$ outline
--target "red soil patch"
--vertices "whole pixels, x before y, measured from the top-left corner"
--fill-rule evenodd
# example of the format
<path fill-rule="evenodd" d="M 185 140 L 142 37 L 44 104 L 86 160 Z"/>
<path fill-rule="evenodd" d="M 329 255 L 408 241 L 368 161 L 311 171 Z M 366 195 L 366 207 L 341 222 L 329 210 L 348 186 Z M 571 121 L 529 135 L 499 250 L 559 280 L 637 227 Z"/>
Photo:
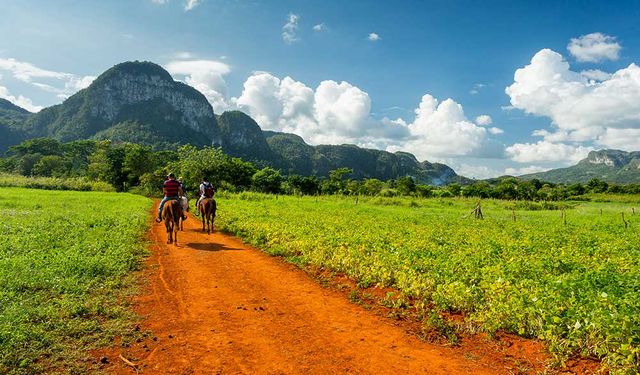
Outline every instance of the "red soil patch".
<path fill-rule="evenodd" d="M 152 254 L 143 273 L 148 282 L 144 292 L 133 301 L 135 311 L 143 318 L 136 330 L 152 333 L 140 337 L 134 344 L 110 348 L 93 354 L 107 363 L 96 365 L 106 372 L 129 374 L 135 371 L 118 356 L 131 361 L 140 373 L 159 374 L 325 374 L 344 373 L 367 374 L 508 374 L 543 370 L 547 357 L 541 344 L 535 341 L 504 335 L 497 340 L 478 335 L 463 336 L 458 346 L 449 346 L 428 342 L 418 339 L 421 325 L 409 314 L 387 318 L 391 310 L 378 303 L 390 290 L 376 290 L 372 288 L 357 291 L 362 297 L 369 289 L 370 301 L 361 298 L 358 304 L 352 303 L 345 296 L 358 288 L 347 278 L 333 277 L 323 283 L 335 286 L 325 289 L 317 282 L 320 275 L 307 273 L 290 264 L 245 245 L 239 239 L 217 232 L 210 235 L 201 232 L 201 223 L 192 215 L 178 235 L 178 246 L 167 245 L 164 224 L 154 224 L 150 234 Z"/>

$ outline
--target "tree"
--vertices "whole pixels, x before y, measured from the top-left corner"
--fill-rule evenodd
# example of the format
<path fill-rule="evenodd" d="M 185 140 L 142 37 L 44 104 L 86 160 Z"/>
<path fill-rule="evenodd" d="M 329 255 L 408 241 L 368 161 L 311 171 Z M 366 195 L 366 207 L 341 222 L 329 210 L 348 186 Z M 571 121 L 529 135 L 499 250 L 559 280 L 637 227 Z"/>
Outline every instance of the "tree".
<path fill-rule="evenodd" d="M 300 190 L 303 194 L 310 195 L 317 195 L 320 191 L 320 182 L 317 177 L 313 176 L 308 176 L 302 178 L 300 185 Z"/>
<path fill-rule="evenodd" d="M 513 200 L 518 197 L 518 180 L 512 177 L 508 177 L 500 181 L 500 182 L 493 190 L 493 198 Z"/>
<path fill-rule="evenodd" d="M 431 186 L 424 184 L 419 184 L 417 185 L 416 186 L 416 195 L 419 197 L 424 198 L 428 198 L 433 196 L 434 194 L 434 188 Z"/>
<path fill-rule="evenodd" d="M 604 181 L 600 180 L 596 178 L 592 178 L 586 185 L 586 189 L 594 193 L 603 193 L 607 191 L 608 187 L 608 183 Z"/>
<path fill-rule="evenodd" d="M 129 186 L 138 185 L 140 178 L 143 174 L 148 173 L 156 169 L 156 167 L 153 162 L 152 152 L 150 147 L 143 146 L 136 144 L 127 144 L 124 148 L 124 158 L 122 166 L 123 168 L 123 172 L 126 176 Z"/>
<path fill-rule="evenodd" d="M 409 195 L 415 192 L 416 190 L 416 186 L 415 182 L 413 178 L 409 176 L 404 176 L 406 177 L 401 177 L 397 180 L 396 184 L 396 188 L 400 195 Z"/>
<path fill-rule="evenodd" d="M 191 145 L 184 145 L 178 151 L 178 160 L 168 164 L 167 169 L 183 177 L 187 186 L 198 187 L 203 177 L 207 177 L 216 189 L 220 188 L 223 183 L 230 184 L 237 188 L 244 189 L 250 187 L 252 183 L 252 177 L 256 171 L 255 165 L 245 162 L 240 159 L 230 157 L 223 152 L 220 148 L 206 147 L 199 149 Z"/>
<path fill-rule="evenodd" d="M 349 168 L 344 167 L 329 171 L 329 176 L 332 181 L 342 181 L 344 176 L 346 176 L 354 172 L 353 171 L 353 170 Z"/>
<path fill-rule="evenodd" d="M 42 157 L 42 155 L 38 153 L 34 154 L 27 154 L 21 157 L 19 160 L 17 168 L 19 173 L 25 176 L 32 176 L 32 171 L 35 165 L 39 162 Z"/>
<path fill-rule="evenodd" d="M 568 194 L 572 196 L 576 196 L 583 195 L 586 191 L 585 187 L 581 184 L 580 183 L 576 183 L 568 186 L 567 185 L 567 190 Z"/>
<path fill-rule="evenodd" d="M 281 192 L 281 186 L 283 179 L 279 171 L 277 171 L 269 167 L 265 167 L 254 174 L 252 178 L 252 185 L 255 190 L 266 193 L 271 193 L 275 194 Z"/>
<path fill-rule="evenodd" d="M 483 181 L 468 185 L 462 188 L 461 193 L 464 197 L 470 197 L 489 198 L 492 193 L 492 187 L 486 182 Z"/>
<path fill-rule="evenodd" d="M 365 179 L 362 186 L 363 193 L 366 195 L 374 196 L 379 194 L 383 188 L 385 184 L 381 181 L 377 179 L 373 178 L 370 179 Z"/>
<path fill-rule="evenodd" d="M 63 157 L 56 155 L 46 155 L 41 158 L 33 167 L 32 174 L 37 176 L 56 177 L 60 177 L 64 175 L 67 169 L 65 162 Z"/>
<path fill-rule="evenodd" d="M 462 188 L 460 184 L 456 183 L 453 183 L 449 185 L 448 184 L 447 189 L 449 192 L 453 197 L 457 197 L 460 196 Z"/>
<path fill-rule="evenodd" d="M 54 139 L 48 138 L 34 138 L 23 142 L 18 145 L 12 146 L 9 149 L 9 153 L 14 155 L 23 156 L 29 154 L 54 155 L 63 156 L 62 148 L 60 142 Z"/>

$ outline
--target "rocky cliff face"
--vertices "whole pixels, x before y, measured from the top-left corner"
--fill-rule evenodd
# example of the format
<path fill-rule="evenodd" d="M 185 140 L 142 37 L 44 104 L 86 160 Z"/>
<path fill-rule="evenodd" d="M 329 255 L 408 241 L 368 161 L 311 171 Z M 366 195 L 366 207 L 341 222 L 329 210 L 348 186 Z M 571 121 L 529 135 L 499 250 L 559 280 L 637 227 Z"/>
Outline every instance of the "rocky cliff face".
<path fill-rule="evenodd" d="M 603 164 L 610 167 L 620 168 L 630 163 L 633 159 L 640 158 L 640 152 L 628 152 L 617 150 L 600 150 L 598 151 L 591 151 L 586 159 L 582 160 L 581 163 L 599 164 Z"/>
<path fill-rule="evenodd" d="M 195 131 L 208 135 L 213 143 L 219 140 L 213 109 L 204 96 L 194 89 L 176 81 L 163 69 L 153 63 L 125 63 L 116 66 L 104 74 L 92 88 L 93 94 L 101 100 L 90 108 L 91 115 L 102 119 L 107 122 L 113 122 L 122 116 L 122 111 L 129 107 L 154 101 L 166 102 L 178 115 L 177 119 L 183 125 Z"/>
<path fill-rule="evenodd" d="M 35 136 L 50 136 L 65 141 L 91 137 L 118 124 L 135 123 L 145 125 L 154 133 L 177 143 L 194 143 L 200 145 L 211 145 L 220 142 L 220 134 L 212 107 L 203 95 L 192 87 L 176 81 L 161 67 L 149 62 L 126 62 L 115 66 L 102 74 L 87 88 L 80 91 L 59 105 L 47 108 L 29 119 L 27 128 Z M 180 133 L 179 129 L 185 133 L 185 139 L 169 139 Z M 126 131 L 121 124 L 118 128 L 119 135 Z"/>

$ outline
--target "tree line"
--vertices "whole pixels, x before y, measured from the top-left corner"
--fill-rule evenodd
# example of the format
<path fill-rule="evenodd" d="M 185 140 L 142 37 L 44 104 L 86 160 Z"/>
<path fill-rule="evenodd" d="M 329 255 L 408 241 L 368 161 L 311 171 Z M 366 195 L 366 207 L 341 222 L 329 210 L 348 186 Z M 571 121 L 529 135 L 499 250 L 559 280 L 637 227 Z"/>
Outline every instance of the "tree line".
<path fill-rule="evenodd" d="M 526 181 L 511 177 L 496 179 L 491 182 L 480 181 L 464 186 L 456 183 L 441 187 L 417 183 L 413 177 L 407 176 L 384 181 L 373 178 L 357 180 L 349 177 L 353 171 L 347 168 L 339 168 L 331 171 L 327 177 L 293 175 L 284 175 L 279 171 L 270 167 L 258 168 L 252 163 L 225 154 L 221 149 L 211 147 L 197 148 L 191 145 L 183 146 L 174 151 L 155 151 L 146 146 L 130 143 L 114 143 L 110 141 L 85 140 L 63 143 L 46 137 L 28 140 L 9 148 L 4 157 L 0 158 L 0 172 L 39 177 L 81 178 L 110 184 L 118 191 L 128 191 L 149 196 L 160 195 L 163 179 L 169 171 L 181 177 L 186 185 L 187 191 L 195 192 L 202 178 L 207 176 L 217 189 L 229 191 L 240 191 L 251 190 L 265 193 L 310 195 L 327 194 L 380 196 L 451 197 L 471 197 L 516 200 L 536 200 L 556 201 L 569 199 L 590 193 L 640 194 L 640 184 L 613 185 L 595 178 L 585 184 L 555 184 L 534 179 Z"/>

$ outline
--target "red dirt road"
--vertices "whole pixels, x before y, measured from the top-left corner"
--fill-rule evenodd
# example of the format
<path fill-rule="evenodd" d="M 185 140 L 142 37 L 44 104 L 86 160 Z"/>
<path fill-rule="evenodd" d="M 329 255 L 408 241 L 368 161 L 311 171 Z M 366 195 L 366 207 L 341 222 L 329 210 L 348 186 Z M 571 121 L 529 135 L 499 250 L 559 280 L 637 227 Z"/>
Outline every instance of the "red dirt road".
<path fill-rule="evenodd" d="M 200 222 L 192 215 L 178 236 L 178 246 L 167 245 L 163 224 L 154 224 L 151 234 L 152 254 L 144 272 L 149 281 L 145 291 L 134 299 L 134 309 L 142 316 L 141 331 L 151 331 L 153 336 L 128 348 L 111 348 L 108 354 L 109 363 L 102 369 L 115 373 L 131 374 L 134 370 L 118 358 L 119 353 L 136 363 L 141 373 L 156 374 L 348 374 L 492 374 L 509 372 L 503 365 L 465 355 L 461 350 L 423 342 L 406 332 L 391 321 L 350 302 L 339 292 L 322 287 L 304 271 L 243 244 L 239 239 L 216 232 L 210 236 L 200 231 Z"/>

